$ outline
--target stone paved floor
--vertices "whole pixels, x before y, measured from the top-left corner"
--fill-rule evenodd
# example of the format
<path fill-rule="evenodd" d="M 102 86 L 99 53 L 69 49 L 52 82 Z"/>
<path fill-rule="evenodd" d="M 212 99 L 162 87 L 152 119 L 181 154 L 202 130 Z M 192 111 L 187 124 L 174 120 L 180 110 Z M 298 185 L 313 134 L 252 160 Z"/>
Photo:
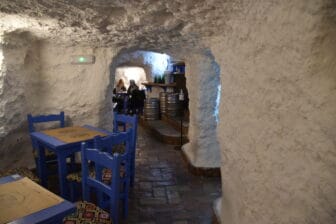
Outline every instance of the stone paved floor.
<path fill-rule="evenodd" d="M 187 169 L 185 162 L 183 161 L 181 151 L 174 149 L 174 146 L 162 143 L 153 138 L 146 130 L 139 126 L 138 133 L 135 187 L 130 191 L 129 210 L 129 215 L 127 220 L 123 220 L 119 223 L 126 224 L 207 224 L 212 222 L 212 209 L 214 200 L 221 196 L 221 185 L 219 177 L 201 177 L 192 175 Z M 57 176 L 49 176 L 49 187 L 53 192 L 58 193 L 58 180 Z"/>
<path fill-rule="evenodd" d="M 221 185 L 219 177 L 201 177 L 195 176 L 188 172 L 187 168 L 182 158 L 181 151 L 174 150 L 174 146 L 164 144 L 157 141 L 150 136 L 143 128 L 139 127 L 137 148 L 138 148 L 136 163 L 136 182 L 134 188 L 130 193 L 129 212 L 129 218 L 121 223 L 154 224 L 196 224 L 211 223 L 213 201 L 221 195 Z"/>

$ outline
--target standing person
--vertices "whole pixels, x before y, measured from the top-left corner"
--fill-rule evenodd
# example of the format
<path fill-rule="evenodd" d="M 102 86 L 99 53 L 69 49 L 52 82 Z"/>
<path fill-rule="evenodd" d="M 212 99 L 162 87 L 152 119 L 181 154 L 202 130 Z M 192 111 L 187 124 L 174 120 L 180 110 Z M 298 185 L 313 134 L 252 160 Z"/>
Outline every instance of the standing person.
<path fill-rule="evenodd" d="M 126 88 L 122 79 L 119 79 L 119 80 L 116 86 L 113 90 L 113 93 L 114 95 L 112 100 L 115 104 L 114 111 L 118 111 L 116 112 L 121 113 L 123 111 L 125 98 L 126 96 L 123 94 L 126 90 Z"/>
<path fill-rule="evenodd" d="M 130 80 L 130 84 L 128 90 L 127 89 L 127 93 L 129 96 L 129 106 L 128 113 L 132 114 L 137 113 L 136 108 L 137 110 L 137 97 L 139 93 L 139 87 L 136 85 L 134 80 Z"/>
<path fill-rule="evenodd" d="M 119 80 L 116 86 L 113 91 L 114 94 L 126 91 L 126 87 L 125 87 L 123 79 L 119 79 Z"/>
<path fill-rule="evenodd" d="M 136 85 L 134 80 L 130 80 L 130 84 L 128 89 L 127 92 L 129 95 L 133 95 L 132 94 L 134 90 L 139 90 L 139 87 Z"/>

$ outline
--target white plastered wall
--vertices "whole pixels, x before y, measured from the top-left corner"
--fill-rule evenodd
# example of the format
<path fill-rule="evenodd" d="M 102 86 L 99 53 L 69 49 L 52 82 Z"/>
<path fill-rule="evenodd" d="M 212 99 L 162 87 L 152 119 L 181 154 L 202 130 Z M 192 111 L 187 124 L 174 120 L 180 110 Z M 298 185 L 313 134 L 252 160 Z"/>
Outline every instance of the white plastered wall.
<path fill-rule="evenodd" d="M 215 113 L 216 108 L 217 88 L 220 84 L 219 67 L 214 60 L 210 52 L 205 51 L 203 52 L 194 52 L 186 57 L 186 82 L 189 93 L 189 104 L 190 118 L 188 138 L 191 141 L 183 146 L 183 152 L 194 167 L 205 168 L 213 168 L 220 167 L 221 162 L 219 145 L 218 143 L 216 134 L 217 130 L 217 125 Z"/>
<path fill-rule="evenodd" d="M 0 165 L 0 169 L 22 166 L 34 167 L 32 149 L 28 133 L 26 115 L 29 113 L 36 114 L 58 113 L 65 110 L 67 125 L 81 125 L 88 124 L 111 130 L 112 126 L 112 91 L 110 69 L 111 58 L 115 55 L 117 50 L 110 48 L 70 47 L 58 46 L 51 43 L 35 42 L 29 42 L 24 36 L 19 38 L 9 36 L 8 40 L 11 44 L 3 47 L 4 61 L 1 77 L 4 81 L 0 99 L 1 111 L 1 141 L 0 154 L 3 159 Z M 71 64 L 71 58 L 75 55 L 93 55 L 97 58 L 95 64 L 77 65 Z"/>
<path fill-rule="evenodd" d="M 221 219 L 224 224 L 240 224 L 255 223 L 262 224 L 315 223 L 334 224 L 336 219 L 336 93 L 336 21 L 333 4 L 329 1 L 299 1 L 257 2 L 245 2 L 241 8 L 241 13 L 233 14 L 227 21 L 228 29 L 224 36 L 213 38 L 209 45 L 221 69 L 222 88 L 218 137 L 221 149 L 222 163 L 221 169 L 222 182 Z"/>
<path fill-rule="evenodd" d="M 102 127 L 108 129 L 112 127 L 112 117 L 110 116 L 112 99 L 112 93 L 110 83 L 110 61 L 116 52 L 114 49 L 106 48 L 75 47 L 65 48 L 61 48 L 58 46 L 47 45 L 41 46 L 41 87 L 44 97 L 40 100 L 40 104 L 47 106 L 40 106 L 45 112 L 49 108 L 56 108 L 61 107 L 69 117 L 73 124 L 85 123 Z M 97 61 L 93 64 L 70 64 L 70 57 L 74 55 L 94 55 Z"/>
<path fill-rule="evenodd" d="M 27 143 L 29 139 L 26 132 L 23 129 L 27 128 L 23 122 L 26 117 L 27 106 L 25 98 L 25 89 L 26 81 L 25 76 L 26 72 L 25 63 L 25 57 L 28 52 L 28 44 L 31 42 L 21 39 L 18 35 L 13 35 L 13 42 L 1 46 L 2 52 L 1 70 L 0 93 L 0 156 L 3 160 L 0 164 L 0 168 L 13 166 L 17 165 L 20 160 L 24 166 L 29 165 L 33 158 L 32 156 L 31 149 L 27 149 Z M 35 46 L 32 42 L 31 44 Z"/>

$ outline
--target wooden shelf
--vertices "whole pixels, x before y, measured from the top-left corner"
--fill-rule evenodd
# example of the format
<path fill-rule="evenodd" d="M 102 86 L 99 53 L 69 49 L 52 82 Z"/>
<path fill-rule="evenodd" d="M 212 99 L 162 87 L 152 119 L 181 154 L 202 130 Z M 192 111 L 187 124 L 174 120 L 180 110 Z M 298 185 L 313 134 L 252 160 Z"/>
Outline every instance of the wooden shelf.
<path fill-rule="evenodd" d="M 165 84 L 161 83 L 148 82 L 146 83 L 141 83 L 141 84 L 146 86 L 146 90 L 147 88 L 150 92 L 152 91 L 152 87 L 160 87 L 164 89 L 165 92 L 167 87 L 172 87 L 170 88 L 176 87 L 176 83 Z"/>

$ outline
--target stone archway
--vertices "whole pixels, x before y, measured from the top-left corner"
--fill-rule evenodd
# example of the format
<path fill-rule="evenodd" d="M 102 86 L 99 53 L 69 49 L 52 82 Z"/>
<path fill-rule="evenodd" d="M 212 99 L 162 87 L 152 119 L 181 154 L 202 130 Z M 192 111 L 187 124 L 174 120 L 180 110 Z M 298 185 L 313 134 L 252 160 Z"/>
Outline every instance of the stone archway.
<path fill-rule="evenodd" d="M 183 146 L 183 151 L 192 166 L 198 168 L 219 168 L 221 163 L 219 145 L 217 139 L 217 134 L 218 114 L 220 90 L 220 68 L 209 50 L 203 50 L 201 51 L 192 51 L 181 57 L 180 54 L 178 58 L 185 58 L 186 68 L 186 82 L 189 95 L 190 125 L 188 136 L 190 142 Z M 117 68 L 121 65 L 136 65 L 144 68 L 149 80 L 153 77 L 149 77 L 152 71 L 152 67 L 141 54 L 137 54 L 135 49 L 120 51 L 112 60 L 110 68 L 110 86 L 114 85 L 115 79 L 114 75 Z"/>

